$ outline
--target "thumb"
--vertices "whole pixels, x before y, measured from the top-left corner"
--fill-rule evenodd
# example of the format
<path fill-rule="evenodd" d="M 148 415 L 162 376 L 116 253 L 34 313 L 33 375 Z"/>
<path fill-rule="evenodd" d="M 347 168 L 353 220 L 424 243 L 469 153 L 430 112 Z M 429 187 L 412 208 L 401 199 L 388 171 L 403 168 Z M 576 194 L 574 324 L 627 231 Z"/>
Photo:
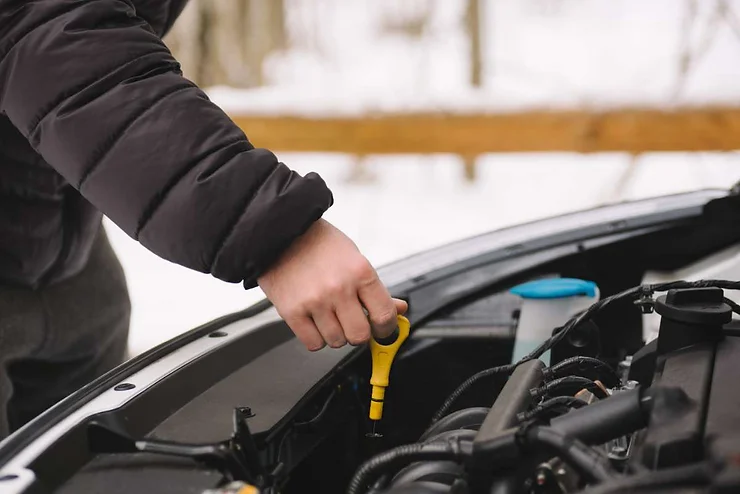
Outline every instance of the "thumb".
<path fill-rule="evenodd" d="M 394 316 L 392 323 L 386 325 L 378 332 L 378 326 L 371 324 L 371 327 L 374 337 L 381 338 L 387 338 L 394 334 L 398 329 L 398 322 L 396 317 Z M 397 315 L 404 315 L 408 309 L 408 303 L 404 300 L 392 298 L 392 301 Z"/>
<path fill-rule="evenodd" d="M 394 297 L 393 301 L 395 305 L 398 315 L 404 315 L 408 310 L 408 304 L 406 301 L 399 299 L 395 299 Z"/>

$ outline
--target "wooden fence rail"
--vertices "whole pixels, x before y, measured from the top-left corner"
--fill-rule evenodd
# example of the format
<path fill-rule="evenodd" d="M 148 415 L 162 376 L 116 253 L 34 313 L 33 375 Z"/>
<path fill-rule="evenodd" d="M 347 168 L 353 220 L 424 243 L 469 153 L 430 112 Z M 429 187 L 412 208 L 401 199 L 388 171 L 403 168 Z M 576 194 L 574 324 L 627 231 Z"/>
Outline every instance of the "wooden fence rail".
<path fill-rule="evenodd" d="M 740 108 L 723 108 L 684 109 L 673 111 L 630 109 L 597 113 L 583 111 L 498 114 L 442 114 L 438 113 L 371 116 L 352 118 L 310 118 L 286 116 L 260 116 L 237 114 L 230 115 L 256 146 L 284 152 L 334 152 L 361 155 L 419 153 L 450 153 L 467 156 L 501 152 L 578 152 L 587 153 L 621 151 L 635 154 L 653 151 L 723 151 L 740 150 Z"/>

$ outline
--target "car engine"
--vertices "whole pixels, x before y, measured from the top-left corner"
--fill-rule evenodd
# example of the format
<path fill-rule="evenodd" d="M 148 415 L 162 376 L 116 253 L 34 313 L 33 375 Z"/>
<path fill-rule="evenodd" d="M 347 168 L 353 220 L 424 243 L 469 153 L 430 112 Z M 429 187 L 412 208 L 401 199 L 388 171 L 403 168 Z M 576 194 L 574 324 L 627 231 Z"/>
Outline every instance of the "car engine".
<path fill-rule="evenodd" d="M 101 415 L 85 426 L 83 445 L 99 456 L 59 491 L 75 493 L 82 484 L 120 467 L 117 462 L 143 455 L 153 466 L 168 457 L 194 459 L 202 471 L 220 475 L 219 488 L 205 491 L 209 494 L 243 493 L 286 494 L 311 492 L 361 494 L 597 494 L 629 492 L 740 493 L 740 397 L 735 376 L 740 358 L 740 328 L 733 316 L 740 308 L 725 292 L 740 289 L 740 281 L 704 280 L 639 285 L 610 295 L 576 312 L 530 352 L 512 361 L 512 339 L 470 340 L 475 328 L 456 330 L 469 336 L 440 338 L 449 331 L 433 324 L 415 328 L 394 365 L 392 382 L 385 395 L 385 412 L 377 433 L 369 424 L 367 400 L 371 395 L 368 352 L 356 351 L 313 389 L 294 410 L 265 435 L 250 430 L 251 408 L 235 407 L 232 437 L 212 444 L 182 442 L 185 432 L 178 427 L 175 441 L 167 438 L 167 421 L 152 434 L 138 439 L 124 433 L 127 425 L 112 416 Z M 658 336 L 626 354 L 600 342 L 605 334 L 595 321 L 618 321 L 608 332 L 635 318 L 617 319 L 623 312 L 659 316 Z M 485 317 L 510 311 L 498 292 L 467 307 L 486 306 Z M 449 323 L 457 317 L 470 327 L 471 321 L 453 313 L 432 319 Z M 484 328 L 489 335 L 496 325 Z M 177 413 L 190 413 L 186 406 Z"/>
<path fill-rule="evenodd" d="M 739 282 L 707 280 L 639 286 L 600 300 L 552 332 L 552 336 L 519 361 L 482 370 L 463 382 L 443 403 L 417 441 L 387 449 L 365 461 L 355 472 L 348 486 L 349 494 L 516 493 L 709 492 L 737 492 L 740 487 L 740 439 L 737 426 L 740 419 L 740 397 L 734 375 L 740 358 L 740 330 L 731 319 L 740 308 L 723 291 L 740 288 Z M 632 303 L 646 313 L 654 311 L 661 317 L 659 336 L 613 366 L 592 353 L 570 355 L 555 351 L 549 367 L 538 357 L 558 346 L 588 350 L 588 345 L 573 345 L 575 333 L 588 331 L 593 317 L 608 306 Z M 477 381 L 494 375 L 509 376 L 490 407 L 483 405 L 452 409 Z"/>

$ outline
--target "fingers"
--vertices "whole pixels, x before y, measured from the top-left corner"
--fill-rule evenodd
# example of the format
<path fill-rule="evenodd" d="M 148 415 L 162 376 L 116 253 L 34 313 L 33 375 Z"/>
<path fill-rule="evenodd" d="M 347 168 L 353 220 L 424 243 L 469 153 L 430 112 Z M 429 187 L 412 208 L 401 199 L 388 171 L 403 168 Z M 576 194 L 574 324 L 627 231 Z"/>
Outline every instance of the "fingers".
<path fill-rule="evenodd" d="M 311 351 L 318 351 L 328 344 L 331 348 L 340 348 L 349 343 L 354 346 L 366 343 L 371 335 L 371 325 L 359 299 L 351 297 L 337 304 L 336 313 L 327 307 L 314 312 L 309 316 L 303 316 L 286 319 L 286 322 L 306 348 Z M 389 335 L 395 330 L 397 323 L 394 315 L 390 318 L 390 322 L 384 321 L 382 315 L 377 317 L 378 309 L 368 309 L 368 314 L 372 314 L 369 310 L 375 310 L 376 317 L 372 327 L 375 335 L 382 338 Z M 398 299 L 390 299 L 396 314 L 404 314 L 408 309 L 408 305 L 405 301 Z M 372 300 L 374 294 L 371 289 L 367 299 Z"/>
<path fill-rule="evenodd" d="M 390 335 L 395 329 L 397 325 L 397 312 L 396 305 L 390 295 L 375 273 L 375 276 L 362 284 L 358 292 L 359 297 L 362 303 L 368 312 L 373 334 L 377 337 L 384 338 Z"/>
<path fill-rule="evenodd" d="M 340 348 L 347 343 L 342 326 L 333 310 L 327 308 L 316 312 L 312 314 L 313 319 L 323 340 L 332 348 Z"/>
<path fill-rule="evenodd" d="M 290 286 L 292 299 L 285 297 L 289 302 L 281 303 L 279 311 L 292 330 L 308 350 L 316 352 L 328 344 L 331 348 L 340 348 L 347 344 L 360 345 L 367 342 L 373 334 L 376 338 L 384 338 L 391 335 L 397 326 L 397 314 L 405 314 L 409 305 L 401 299 L 393 299 L 367 260 L 361 257 L 349 270 L 339 273 L 323 273 L 327 279 L 323 284 L 315 283 L 315 290 L 310 294 Z M 282 298 L 279 291 L 274 298 Z"/>
<path fill-rule="evenodd" d="M 318 330 L 315 323 L 308 315 L 290 318 L 286 318 L 285 321 L 296 336 L 309 351 L 317 351 L 323 348 L 326 344 L 324 339 Z"/>
<path fill-rule="evenodd" d="M 337 306 L 336 313 L 347 340 L 352 345 L 360 345 L 368 341 L 370 337 L 370 324 L 363 310 L 358 298 L 354 297 L 347 300 Z"/>

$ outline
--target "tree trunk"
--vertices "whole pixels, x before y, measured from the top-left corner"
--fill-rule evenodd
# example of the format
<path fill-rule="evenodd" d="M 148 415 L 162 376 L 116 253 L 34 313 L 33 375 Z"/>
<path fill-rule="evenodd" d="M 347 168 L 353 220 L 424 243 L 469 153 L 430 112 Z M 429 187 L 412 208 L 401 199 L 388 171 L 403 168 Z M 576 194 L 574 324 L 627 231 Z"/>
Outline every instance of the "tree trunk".
<path fill-rule="evenodd" d="M 177 59 L 181 62 L 184 74 L 201 86 L 226 85 L 237 87 L 253 87 L 265 84 L 264 63 L 274 51 L 285 48 L 287 41 L 284 0 L 191 0 L 165 40 Z"/>
<path fill-rule="evenodd" d="M 167 45 L 181 64 L 184 75 L 195 82 L 200 83 L 201 66 L 203 58 L 203 46 L 201 37 L 202 25 L 202 0 L 190 0 L 184 9 L 173 27 L 164 40 Z"/>
<path fill-rule="evenodd" d="M 482 86 L 482 49 L 480 11 L 480 0 L 468 0 L 466 16 L 466 26 L 470 42 L 470 82 L 474 87 L 478 87 Z"/>
<path fill-rule="evenodd" d="M 260 86 L 265 84 L 264 63 L 270 54 L 277 50 L 285 48 L 286 43 L 284 0 L 246 0 L 246 27 L 241 38 L 244 46 L 246 64 L 249 70 L 249 79 L 252 86 Z"/>

